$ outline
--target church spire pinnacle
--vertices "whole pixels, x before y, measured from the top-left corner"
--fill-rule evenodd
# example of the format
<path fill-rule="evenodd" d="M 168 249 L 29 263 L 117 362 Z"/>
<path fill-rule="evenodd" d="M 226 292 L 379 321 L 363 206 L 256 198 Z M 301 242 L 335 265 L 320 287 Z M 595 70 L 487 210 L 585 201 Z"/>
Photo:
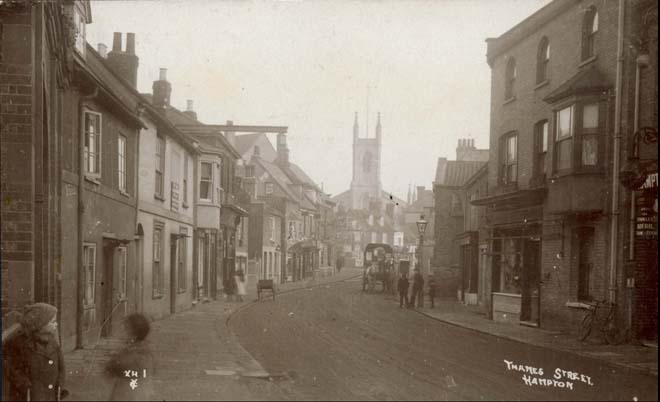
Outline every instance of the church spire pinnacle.
<path fill-rule="evenodd" d="M 358 115 L 358 114 L 356 111 L 355 114 L 353 128 L 353 133 L 354 141 L 355 143 L 359 135 Z"/>

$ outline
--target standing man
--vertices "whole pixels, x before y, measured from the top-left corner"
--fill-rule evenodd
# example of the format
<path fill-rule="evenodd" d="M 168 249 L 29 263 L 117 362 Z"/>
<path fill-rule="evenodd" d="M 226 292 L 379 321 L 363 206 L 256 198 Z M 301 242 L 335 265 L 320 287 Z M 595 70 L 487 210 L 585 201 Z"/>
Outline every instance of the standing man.
<path fill-rule="evenodd" d="M 431 308 L 434 308 L 434 301 L 436 290 L 436 283 L 434 278 L 430 278 L 428 284 L 428 292 L 430 300 L 431 306 Z"/>
<path fill-rule="evenodd" d="M 405 301 L 405 306 L 409 306 L 408 294 L 409 282 L 405 273 L 401 273 L 400 277 L 398 281 L 397 288 L 400 298 L 400 308 L 403 308 Z"/>
<path fill-rule="evenodd" d="M 336 267 L 337 273 L 341 273 L 340 272 L 343 267 L 344 263 L 344 257 L 341 255 L 337 257 L 336 262 Z"/>
<path fill-rule="evenodd" d="M 423 294 L 424 281 L 423 277 L 418 268 L 415 268 L 414 270 L 412 291 L 411 304 L 412 307 L 415 307 L 415 303 L 417 300 L 417 307 L 421 307 L 421 305 Z"/>

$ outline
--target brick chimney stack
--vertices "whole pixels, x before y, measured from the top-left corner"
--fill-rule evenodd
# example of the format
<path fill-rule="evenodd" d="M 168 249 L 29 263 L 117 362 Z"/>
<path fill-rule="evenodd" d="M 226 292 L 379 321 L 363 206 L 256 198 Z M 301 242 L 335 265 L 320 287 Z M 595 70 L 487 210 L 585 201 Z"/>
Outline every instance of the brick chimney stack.
<path fill-rule="evenodd" d="M 188 98 L 186 106 L 186 110 L 183 113 L 189 117 L 190 117 L 195 120 L 197 120 L 197 115 L 193 107 L 193 100 L 189 99 Z"/>
<path fill-rule="evenodd" d="M 458 139 L 458 145 L 456 149 L 456 161 L 462 161 L 469 160 L 469 159 L 476 149 L 474 139 Z"/>
<path fill-rule="evenodd" d="M 280 165 L 285 167 L 289 165 L 289 150 L 287 146 L 286 133 L 277 133 L 277 161 Z"/>
<path fill-rule="evenodd" d="M 225 137 L 230 144 L 235 147 L 236 145 L 235 136 L 235 132 L 231 131 L 225 131 Z M 229 120 L 226 121 L 226 126 L 233 126 L 233 121 Z"/>
<path fill-rule="evenodd" d="M 159 76 L 159 80 L 153 82 L 152 88 L 153 94 L 153 105 L 160 108 L 164 108 L 170 105 L 171 88 L 171 84 L 167 80 L 167 68 L 160 68 Z"/>
<path fill-rule="evenodd" d="M 137 74 L 139 63 L 139 59 L 135 53 L 135 33 L 126 33 L 126 51 L 122 51 L 122 33 L 118 32 L 115 32 L 113 38 L 113 44 L 112 49 L 107 55 L 107 61 L 111 68 L 120 76 L 128 82 L 135 88 L 137 87 Z M 104 55 L 101 51 L 101 47 L 99 44 L 99 52 L 104 58 Z"/>

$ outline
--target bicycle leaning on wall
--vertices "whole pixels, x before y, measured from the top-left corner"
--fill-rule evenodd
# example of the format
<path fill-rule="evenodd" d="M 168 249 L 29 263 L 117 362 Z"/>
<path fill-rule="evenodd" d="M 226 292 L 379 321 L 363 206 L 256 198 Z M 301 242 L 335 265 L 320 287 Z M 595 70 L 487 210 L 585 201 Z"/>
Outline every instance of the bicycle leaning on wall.
<path fill-rule="evenodd" d="M 611 345 L 618 345 L 624 342 L 627 338 L 626 331 L 619 331 L 615 324 L 616 308 L 616 304 L 605 300 L 596 300 L 590 304 L 587 311 L 580 325 L 578 332 L 578 337 L 581 342 L 585 342 L 592 333 L 594 328 L 599 329 L 605 342 Z"/>

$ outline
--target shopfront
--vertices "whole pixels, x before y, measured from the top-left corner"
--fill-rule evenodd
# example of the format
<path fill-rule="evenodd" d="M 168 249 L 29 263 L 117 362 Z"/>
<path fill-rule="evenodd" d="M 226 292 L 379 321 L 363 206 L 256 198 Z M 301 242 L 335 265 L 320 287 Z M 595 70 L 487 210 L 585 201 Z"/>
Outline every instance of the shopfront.
<path fill-rule="evenodd" d="M 492 260 L 492 316 L 495 321 L 499 321 L 534 326 L 538 326 L 540 319 L 539 313 L 541 266 L 541 238 L 539 224 L 507 229 L 498 229 L 493 231 L 492 246 L 493 251 Z"/>

